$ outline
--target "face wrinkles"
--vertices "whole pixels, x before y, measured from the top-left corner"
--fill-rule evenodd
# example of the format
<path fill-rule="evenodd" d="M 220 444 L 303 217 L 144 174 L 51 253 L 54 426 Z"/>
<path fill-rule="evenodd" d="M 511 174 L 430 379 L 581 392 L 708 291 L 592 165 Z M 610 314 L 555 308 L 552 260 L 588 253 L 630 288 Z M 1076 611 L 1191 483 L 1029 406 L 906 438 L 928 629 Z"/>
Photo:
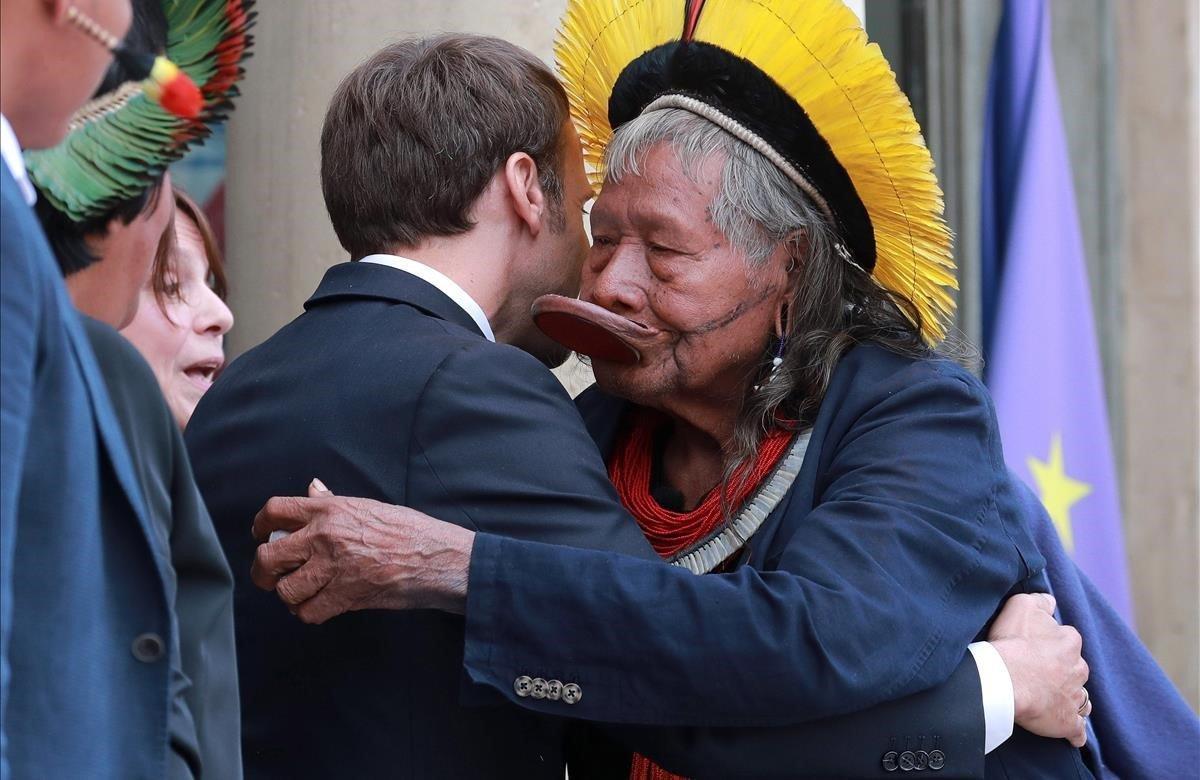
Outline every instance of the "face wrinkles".
<path fill-rule="evenodd" d="M 775 311 L 785 292 L 784 275 L 773 261 L 754 270 L 711 222 L 710 207 L 720 185 L 725 159 L 713 158 L 698 166 L 694 178 L 687 176 L 670 147 L 659 145 L 646 152 L 641 175 L 607 183 L 592 212 L 593 246 L 585 269 L 581 297 L 658 332 L 641 350 L 643 360 L 637 366 L 618 366 L 595 360 L 596 377 L 605 389 L 645 404 L 670 394 L 700 394 L 722 399 L 737 398 L 773 331 Z"/>

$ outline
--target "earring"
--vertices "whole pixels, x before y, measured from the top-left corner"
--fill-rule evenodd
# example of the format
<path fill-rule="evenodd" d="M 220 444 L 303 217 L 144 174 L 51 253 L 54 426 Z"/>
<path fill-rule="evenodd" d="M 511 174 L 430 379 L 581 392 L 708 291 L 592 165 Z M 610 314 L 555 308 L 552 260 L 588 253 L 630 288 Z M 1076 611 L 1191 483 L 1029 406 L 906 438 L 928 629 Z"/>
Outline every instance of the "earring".
<path fill-rule="evenodd" d="M 777 340 L 774 356 L 772 359 L 772 367 L 765 381 L 760 384 L 753 386 L 753 390 L 757 392 L 763 387 L 773 381 L 779 369 L 783 362 L 783 357 L 786 347 L 786 337 L 780 336 Z"/>
<path fill-rule="evenodd" d="M 777 342 L 776 350 L 772 362 L 772 368 L 767 381 L 771 381 L 774 377 L 783 362 L 783 356 L 786 346 L 786 337 L 780 337 Z"/>
<path fill-rule="evenodd" d="M 83 32 L 111 51 L 116 50 L 120 44 L 119 39 L 75 6 L 71 5 L 67 9 L 67 19 Z"/>
<path fill-rule="evenodd" d="M 146 52 L 134 51 L 123 45 L 119 39 L 72 4 L 67 10 L 67 19 L 85 34 L 109 50 L 135 80 L 144 81 L 143 90 L 147 97 L 175 116 L 186 119 L 196 119 L 204 106 L 203 95 L 189 76 L 166 57 Z"/>

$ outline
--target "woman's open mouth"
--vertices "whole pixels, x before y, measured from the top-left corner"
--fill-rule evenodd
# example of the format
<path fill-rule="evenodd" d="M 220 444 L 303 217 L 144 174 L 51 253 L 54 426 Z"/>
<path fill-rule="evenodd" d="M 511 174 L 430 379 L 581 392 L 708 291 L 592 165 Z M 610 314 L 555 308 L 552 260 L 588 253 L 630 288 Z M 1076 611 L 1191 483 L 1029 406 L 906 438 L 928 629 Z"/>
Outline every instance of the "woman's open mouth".
<path fill-rule="evenodd" d="M 184 368 L 183 372 L 190 382 L 203 390 L 210 388 L 222 368 L 224 360 L 214 358 L 196 362 Z"/>

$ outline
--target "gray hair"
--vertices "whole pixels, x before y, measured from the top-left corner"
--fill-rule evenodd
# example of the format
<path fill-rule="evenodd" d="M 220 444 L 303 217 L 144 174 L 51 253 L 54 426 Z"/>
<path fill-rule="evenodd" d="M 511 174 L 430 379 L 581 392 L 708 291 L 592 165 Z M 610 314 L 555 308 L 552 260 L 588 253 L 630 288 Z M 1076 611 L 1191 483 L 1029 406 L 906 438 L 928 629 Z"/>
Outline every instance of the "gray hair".
<path fill-rule="evenodd" d="M 694 179 L 703 163 L 714 155 L 722 155 L 725 160 L 720 189 L 709 208 L 710 220 L 733 246 L 745 255 L 750 268 L 760 267 L 781 242 L 790 241 L 807 255 L 831 253 L 836 239 L 833 228 L 818 207 L 781 171 L 759 152 L 706 119 L 683 109 L 667 108 L 648 112 L 621 126 L 615 134 L 606 152 L 606 178 L 614 183 L 628 175 L 640 175 L 645 154 L 656 144 L 668 142 L 676 154 L 686 175 Z"/>
<path fill-rule="evenodd" d="M 836 232 L 822 211 L 785 174 L 759 152 L 706 119 L 681 109 L 671 108 L 647 112 L 617 129 L 606 151 L 606 181 L 617 182 L 629 175 L 641 175 L 645 154 L 659 143 L 669 143 L 687 176 L 695 180 L 702 164 L 717 154 L 725 158 L 720 187 L 708 210 L 709 218 L 735 249 L 744 254 L 754 284 L 754 273 L 782 243 L 790 243 L 789 250 L 801 267 L 803 281 L 790 303 L 790 330 L 784 334 L 784 363 L 772 373 L 772 354 L 767 349 L 756 371 L 759 386 L 749 392 L 742 404 L 733 439 L 726 448 L 726 479 L 732 478 L 741 464 L 753 460 L 765 432 L 778 426 L 780 413 L 790 416 L 811 405 L 815 411 L 836 359 L 821 368 L 819 393 L 812 397 L 812 383 L 807 381 L 812 355 L 803 347 L 804 331 L 823 318 L 808 316 L 809 309 L 845 310 L 839 294 L 844 266 L 835 254 Z M 798 292 L 819 274 L 822 283 L 810 289 L 816 296 L 803 301 Z"/>
<path fill-rule="evenodd" d="M 630 174 L 639 174 L 646 152 L 659 143 L 670 143 L 687 175 L 696 179 L 700 166 L 714 154 L 723 154 L 725 160 L 720 188 L 708 210 L 710 219 L 732 245 L 744 254 L 752 277 L 781 242 L 787 242 L 799 268 L 786 319 L 781 366 L 772 371 L 772 350 L 765 349 L 737 415 L 732 441 L 726 443 L 726 481 L 745 478 L 739 467 L 754 460 L 765 433 L 782 428 L 803 428 L 812 424 L 841 356 L 856 344 L 873 343 L 898 355 L 920 360 L 936 353 L 922 340 L 920 312 L 905 294 L 883 288 L 868 272 L 839 256 L 835 249 L 839 237 L 829 218 L 781 171 L 755 149 L 703 118 L 677 108 L 650 111 L 618 128 L 607 150 L 607 180 L 613 183 Z M 953 337 L 935 351 L 969 366 L 977 362 L 977 355 L 968 344 Z"/>

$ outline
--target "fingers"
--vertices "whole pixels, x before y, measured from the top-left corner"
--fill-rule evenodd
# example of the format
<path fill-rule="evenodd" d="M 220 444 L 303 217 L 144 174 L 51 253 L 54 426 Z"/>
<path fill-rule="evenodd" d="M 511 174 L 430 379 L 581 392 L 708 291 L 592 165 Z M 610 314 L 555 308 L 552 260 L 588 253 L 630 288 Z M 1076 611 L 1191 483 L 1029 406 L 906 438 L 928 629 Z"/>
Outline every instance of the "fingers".
<path fill-rule="evenodd" d="M 1075 728 L 1069 739 L 1070 744 L 1077 748 L 1083 748 L 1087 741 L 1086 722 L 1084 717 L 1080 716 L 1076 716 L 1075 723 Z"/>
<path fill-rule="evenodd" d="M 1072 671 L 1074 677 L 1078 680 L 1078 684 L 1081 688 L 1086 684 L 1090 676 L 1090 669 L 1086 661 L 1079 656 Z"/>
<path fill-rule="evenodd" d="M 308 496 L 311 498 L 316 498 L 332 496 L 334 495 L 319 478 L 314 477 L 308 487 Z"/>
<path fill-rule="evenodd" d="M 1059 626 L 1053 614 L 1057 604 L 1052 595 L 1041 593 L 1023 593 L 1011 596 L 1005 603 L 989 631 L 988 638 L 994 640 L 1013 636 L 1030 638 L 1053 631 Z"/>
<path fill-rule="evenodd" d="M 1033 605 L 1035 608 L 1043 611 L 1047 614 L 1053 616 L 1056 608 L 1056 600 L 1050 593 L 1037 593 L 1030 594 L 1033 598 Z"/>
<path fill-rule="evenodd" d="M 259 545 L 251 571 L 252 580 L 258 587 L 269 591 L 275 589 L 280 578 L 303 565 L 308 559 L 311 553 L 307 534 L 299 533 L 267 544 Z"/>
<path fill-rule="evenodd" d="M 323 561 L 316 560 L 308 563 L 279 579 L 275 587 L 276 592 L 282 601 L 291 606 L 299 605 L 319 594 L 332 578 L 332 567 Z"/>
<path fill-rule="evenodd" d="M 1047 593 L 1018 593 L 1008 598 L 1004 605 L 1004 608 L 1037 610 L 1052 615 L 1056 607 L 1056 602 L 1053 596 Z"/>
<path fill-rule="evenodd" d="M 308 624 L 318 625 L 349 610 L 342 602 L 337 599 L 328 591 L 321 591 L 312 598 L 299 605 L 294 612 L 301 621 Z"/>
<path fill-rule="evenodd" d="M 266 541 L 274 530 L 295 531 L 305 527 L 310 523 L 320 505 L 318 499 L 290 497 L 272 497 L 255 516 L 252 531 L 255 538 L 260 541 Z"/>
<path fill-rule="evenodd" d="M 1072 626 L 1068 625 L 1064 625 L 1058 630 L 1068 637 L 1069 646 L 1072 652 L 1077 654 L 1081 653 L 1083 641 L 1082 636 L 1078 630 Z"/>

